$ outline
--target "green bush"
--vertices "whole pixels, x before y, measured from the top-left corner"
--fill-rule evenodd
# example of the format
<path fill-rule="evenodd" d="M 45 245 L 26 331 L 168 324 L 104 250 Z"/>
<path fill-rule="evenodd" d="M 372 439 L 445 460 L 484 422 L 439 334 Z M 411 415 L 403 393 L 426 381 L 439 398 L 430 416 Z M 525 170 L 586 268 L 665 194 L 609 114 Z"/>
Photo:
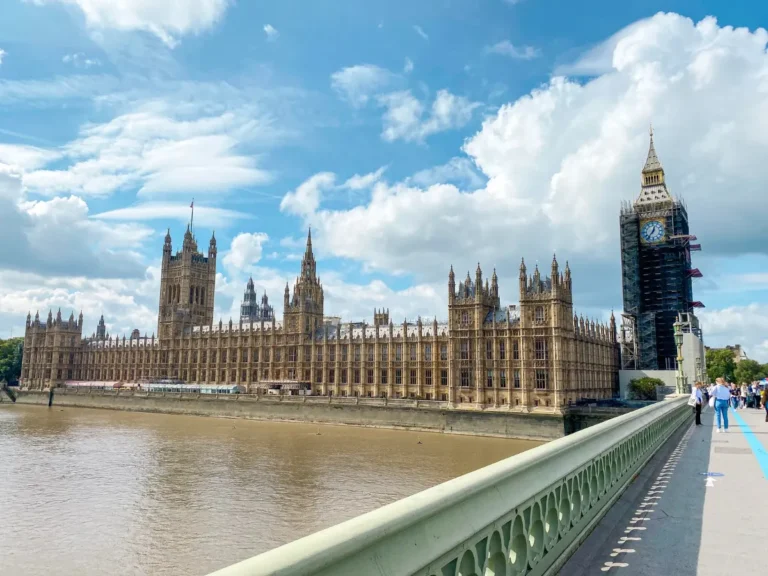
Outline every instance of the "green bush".
<path fill-rule="evenodd" d="M 629 387 L 631 399 L 640 400 L 657 400 L 656 390 L 657 386 L 663 386 L 664 382 L 658 378 L 645 377 L 641 378 L 630 380 Z"/>

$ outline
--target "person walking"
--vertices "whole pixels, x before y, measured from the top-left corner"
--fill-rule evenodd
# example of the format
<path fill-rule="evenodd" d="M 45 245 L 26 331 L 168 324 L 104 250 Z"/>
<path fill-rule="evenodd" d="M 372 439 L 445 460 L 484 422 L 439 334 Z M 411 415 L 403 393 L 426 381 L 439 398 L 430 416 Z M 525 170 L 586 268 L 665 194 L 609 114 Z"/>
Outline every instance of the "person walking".
<path fill-rule="evenodd" d="M 703 395 L 702 388 L 703 384 L 700 382 L 696 382 L 692 390 L 691 399 L 696 401 L 693 406 L 695 414 L 695 425 L 698 426 L 702 425 L 701 418 L 701 414 L 703 403 Z"/>
<path fill-rule="evenodd" d="M 715 401 L 714 405 L 716 417 L 717 431 L 718 433 L 723 432 L 727 433 L 728 429 L 728 407 L 732 397 L 731 390 L 726 384 L 723 378 L 716 378 L 716 385 L 713 394 Z"/>
<path fill-rule="evenodd" d="M 762 391 L 761 396 L 762 401 L 766 414 L 766 422 L 768 422 L 768 385 L 765 385 Z"/>
<path fill-rule="evenodd" d="M 743 383 L 741 386 L 740 393 L 741 400 L 740 405 L 741 408 L 744 409 L 747 407 L 747 385 Z"/>

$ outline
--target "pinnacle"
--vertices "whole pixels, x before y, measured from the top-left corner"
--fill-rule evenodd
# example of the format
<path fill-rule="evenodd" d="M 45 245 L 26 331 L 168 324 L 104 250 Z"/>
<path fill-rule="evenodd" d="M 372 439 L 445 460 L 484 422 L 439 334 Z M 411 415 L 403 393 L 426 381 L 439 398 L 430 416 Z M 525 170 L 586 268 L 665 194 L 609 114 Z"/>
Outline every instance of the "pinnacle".
<path fill-rule="evenodd" d="M 660 161 L 655 150 L 652 126 L 650 132 L 650 140 L 649 149 L 646 161 L 642 173 L 658 171 L 663 169 Z"/>

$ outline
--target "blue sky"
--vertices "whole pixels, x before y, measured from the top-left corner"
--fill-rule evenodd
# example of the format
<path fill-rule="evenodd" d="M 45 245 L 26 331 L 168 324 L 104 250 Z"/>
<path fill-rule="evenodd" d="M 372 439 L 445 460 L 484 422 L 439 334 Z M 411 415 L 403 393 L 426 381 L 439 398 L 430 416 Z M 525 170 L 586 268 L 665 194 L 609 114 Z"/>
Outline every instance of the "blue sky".
<path fill-rule="evenodd" d="M 657 149 L 673 192 L 686 198 L 693 230 L 704 246 L 695 263 L 704 272 L 693 291 L 708 306 L 702 317 L 711 345 L 741 342 L 753 356 L 768 361 L 768 262 L 765 233 L 756 224 L 768 214 L 764 194 L 768 118 L 765 51 L 768 5 L 706 1 L 633 2 L 528 0 L 439 0 L 418 2 L 187 0 L 174 8 L 136 0 L 3 0 L 0 6 L 0 204 L 0 237 L 14 247 L 0 258 L 0 329 L 20 331 L 27 309 L 83 309 L 89 332 L 102 312 L 112 332 L 154 329 L 162 236 L 168 226 L 178 247 L 194 197 L 196 233 L 203 247 L 215 227 L 220 257 L 216 309 L 225 319 L 233 314 L 248 276 L 280 306 L 283 285 L 296 274 L 307 226 L 312 225 L 328 311 L 354 320 L 371 316 L 373 307 L 388 306 L 396 318 L 445 315 L 447 268 L 498 270 L 503 301 L 515 302 L 519 258 L 548 267 L 553 252 L 572 263 L 578 311 L 602 319 L 621 306 L 618 236 L 619 202 L 635 198 L 648 143 L 648 123 L 654 122 Z"/>

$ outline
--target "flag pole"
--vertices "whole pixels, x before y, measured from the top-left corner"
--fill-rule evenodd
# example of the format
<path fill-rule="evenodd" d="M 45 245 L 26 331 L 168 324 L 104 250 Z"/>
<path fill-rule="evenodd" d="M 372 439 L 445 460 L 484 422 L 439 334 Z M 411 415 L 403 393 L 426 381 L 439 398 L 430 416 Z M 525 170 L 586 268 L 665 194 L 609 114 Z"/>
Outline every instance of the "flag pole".
<path fill-rule="evenodd" d="M 193 198 L 190 206 L 191 210 L 191 216 L 190 227 L 191 231 L 193 231 L 194 211 L 194 198 Z"/>

